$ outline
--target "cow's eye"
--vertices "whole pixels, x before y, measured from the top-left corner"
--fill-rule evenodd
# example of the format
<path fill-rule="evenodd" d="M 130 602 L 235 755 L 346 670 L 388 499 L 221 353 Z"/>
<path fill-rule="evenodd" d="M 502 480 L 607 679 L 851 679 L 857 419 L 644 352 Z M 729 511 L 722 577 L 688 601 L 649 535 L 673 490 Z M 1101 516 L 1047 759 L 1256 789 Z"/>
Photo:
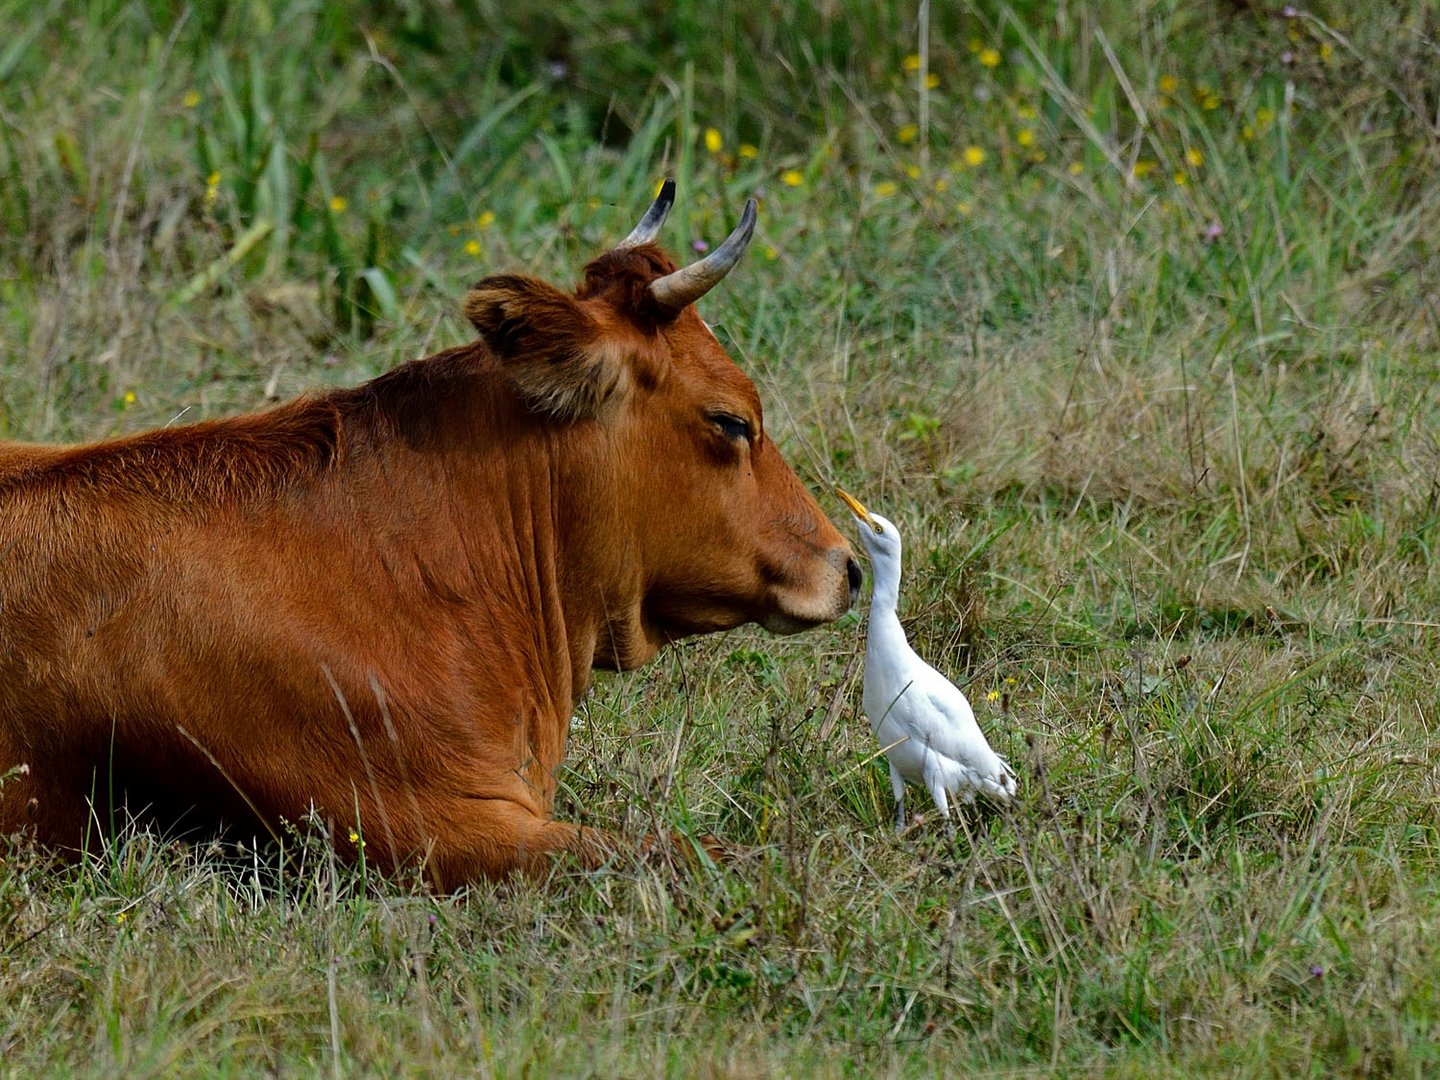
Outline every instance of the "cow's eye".
<path fill-rule="evenodd" d="M 727 414 L 713 414 L 710 418 L 724 436 L 733 441 L 750 441 L 752 437 L 750 427 L 747 421 L 735 416 Z"/>

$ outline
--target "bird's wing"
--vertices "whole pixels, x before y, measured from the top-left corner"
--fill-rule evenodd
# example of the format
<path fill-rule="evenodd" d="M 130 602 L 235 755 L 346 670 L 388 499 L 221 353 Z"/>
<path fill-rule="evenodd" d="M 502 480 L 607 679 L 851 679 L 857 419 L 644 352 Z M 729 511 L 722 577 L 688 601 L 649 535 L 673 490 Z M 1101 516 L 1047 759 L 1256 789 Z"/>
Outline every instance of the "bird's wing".
<path fill-rule="evenodd" d="M 898 717 L 910 730 L 910 734 L 944 756 L 985 776 L 993 776 L 1001 765 L 980 728 L 965 695 L 939 672 L 923 662 L 914 671 L 910 686 L 896 707 Z"/>

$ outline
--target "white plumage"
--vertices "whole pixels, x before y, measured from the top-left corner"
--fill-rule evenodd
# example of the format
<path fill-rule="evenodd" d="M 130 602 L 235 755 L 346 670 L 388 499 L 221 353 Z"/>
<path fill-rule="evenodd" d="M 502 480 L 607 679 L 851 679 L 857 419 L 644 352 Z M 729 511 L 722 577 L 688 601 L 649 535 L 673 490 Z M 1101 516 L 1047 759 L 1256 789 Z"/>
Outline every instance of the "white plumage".
<path fill-rule="evenodd" d="M 962 691 L 915 653 L 907 641 L 897 613 L 901 567 L 901 541 L 894 523 L 870 512 L 852 496 L 837 488 L 858 523 L 860 536 L 870 556 L 873 584 L 867 638 L 862 701 L 873 731 L 887 757 L 896 803 L 896 828 L 905 827 L 905 781 L 920 783 L 928 790 L 951 836 L 954 830 L 949 813 L 949 797 L 959 797 L 970 803 L 978 790 L 1003 801 L 1016 794 L 1015 779 L 1008 765 L 988 744 Z"/>

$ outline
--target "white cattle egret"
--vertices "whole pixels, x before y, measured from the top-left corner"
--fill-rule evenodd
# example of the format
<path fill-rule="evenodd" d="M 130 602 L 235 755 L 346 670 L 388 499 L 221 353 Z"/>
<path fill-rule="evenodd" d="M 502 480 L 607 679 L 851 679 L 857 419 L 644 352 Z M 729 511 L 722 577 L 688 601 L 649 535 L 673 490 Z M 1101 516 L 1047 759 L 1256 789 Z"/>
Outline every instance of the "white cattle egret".
<path fill-rule="evenodd" d="M 1015 795 L 1016 783 L 1007 763 L 990 748 L 962 691 L 912 651 L 897 615 L 901 566 L 901 541 L 894 523 L 870 512 L 856 499 L 837 487 L 836 491 L 856 518 L 861 539 L 870 556 L 873 582 L 866 646 L 862 701 L 874 733 L 887 758 L 896 804 L 896 828 L 905 827 L 905 780 L 920 783 L 928 790 L 952 838 L 955 832 L 948 810 L 950 795 L 972 803 L 977 790 L 1003 800 Z"/>

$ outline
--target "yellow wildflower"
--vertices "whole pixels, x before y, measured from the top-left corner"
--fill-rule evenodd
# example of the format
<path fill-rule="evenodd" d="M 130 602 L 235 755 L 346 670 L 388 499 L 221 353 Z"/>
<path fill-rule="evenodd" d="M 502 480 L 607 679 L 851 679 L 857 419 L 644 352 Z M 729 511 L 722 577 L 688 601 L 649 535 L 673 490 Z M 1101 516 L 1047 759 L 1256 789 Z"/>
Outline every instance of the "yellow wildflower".
<path fill-rule="evenodd" d="M 751 144 L 743 143 L 737 147 L 737 153 L 741 158 L 750 159 L 757 158 L 759 153 L 758 148 Z"/>
<path fill-rule="evenodd" d="M 116 923 L 122 925 L 128 920 L 128 914 L 124 912 L 120 912 L 115 917 Z"/>
<path fill-rule="evenodd" d="M 919 166 L 912 163 L 905 167 L 905 173 L 912 180 L 920 178 L 921 172 Z"/>
<path fill-rule="evenodd" d="M 1031 105 L 1027 103 L 1023 103 L 1017 107 L 1016 114 L 1021 119 L 1028 120 L 1035 119 L 1038 115 L 1037 110 Z"/>
<path fill-rule="evenodd" d="M 1084 166 L 1082 162 L 1078 161 L 1073 161 L 1066 167 L 1069 174 L 1073 176 L 1080 176 L 1084 171 Z"/>
<path fill-rule="evenodd" d="M 762 249 L 762 253 L 765 259 L 772 261 L 778 258 L 778 250 L 773 246 L 767 245 Z"/>
<path fill-rule="evenodd" d="M 214 170 L 207 178 L 206 183 L 208 187 L 218 187 L 222 180 L 222 176 L 220 172 Z"/>
<path fill-rule="evenodd" d="M 1025 128 L 1017 132 L 1016 139 L 1018 143 L 1021 147 L 1030 147 L 1034 142 L 1034 133 L 1031 129 Z"/>
<path fill-rule="evenodd" d="M 485 210 L 480 213 L 476 220 L 476 227 L 480 229 L 485 229 L 491 226 L 496 219 L 495 213 L 490 210 Z"/>
<path fill-rule="evenodd" d="M 1141 179 L 1153 172 L 1157 167 L 1157 162 L 1148 159 L 1137 161 L 1133 167 L 1132 176 L 1136 179 Z"/>
<path fill-rule="evenodd" d="M 910 54 L 905 56 L 902 62 L 903 70 L 907 72 L 915 72 L 919 70 L 921 66 L 922 60 L 919 54 Z"/>
<path fill-rule="evenodd" d="M 948 181 L 943 176 L 934 180 L 934 190 L 938 193 L 942 193 L 948 190 Z"/>
<path fill-rule="evenodd" d="M 986 693 L 986 702 L 993 703 L 998 701 L 1001 695 L 999 691 L 995 689 L 992 689 Z"/>
<path fill-rule="evenodd" d="M 917 138 L 919 131 L 918 125 L 912 123 L 901 126 L 897 132 L 897 139 L 902 143 L 908 143 L 912 142 Z"/>
<path fill-rule="evenodd" d="M 1192 146 L 1186 150 L 1185 155 L 1186 162 L 1191 166 L 1196 168 L 1201 167 L 1205 161 L 1204 153 L 1197 147 Z"/>
<path fill-rule="evenodd" d="M 793 187 L 797 187 L 802 184 L 804 179 L 803 175 L 799 170 L 793 169 L 787 169 L 780 176 L 781 182 L 787 186 Z"/>
<path fill-rule="evenodd" d="M 972 168 L 978 167 L 984 163 L 986 159 L 986 152 L 980 147 L 975 145 L 971 145 L 966 147 L 963 153 L 963 159 L 965 164 Z"/>
<path fill-rule="evenodd" d="M 465 243 L 464 248 L 465 253 L 473 257 L 479 256 L 482 250 L 481 245 L 478 240 L 470 239 Z"/>
<path fill-rule="evenodd" d="M 1162 93 L 1169 94 L 1174 94 L 1179 86 L 1178 80 L 1173 74 L 1164 74 L 1158 79 L 1157 84 L 1158 88 Z"/>
<path fill-rule="evenodd" d="M 1177 170 L 1173 175 L 1173 180 L 1176 186 L 1182 187 L 1186 186 L 1188 182 L 1188 178 L 1185 172 L 1181 170 Z"/>
<path fill-rule="evenodd" d="M 896 194 L 899 190 L 897 182 L 886 180 L 877 183 L 874 188 L 875 195 L 881 198 L 887 198 Z"/>
<path fill-rule="evenodd" d="M 1242 139 L 1245 141 L 1252 141 L 1255 136 L 1255 130 L 1253 126 L 1248 123 L 1242 126 L 1241 133 Z"/>
<path fill-rule="evenodd" d="M 1320 59 L 1327 62 L 1331 59 L 1333 52 L 1333 46 L 1328 42 L 1320 42 L 1318 46 L 1318 54 Z"/>
<path fill-rule="evenodd" d="M 987 47 L 981 50 L 979 54 L 979 61 L 983 66 L 991 68 L 997 67 L 1001 61 L 1000 53 L 996 49 Z"/>
<path fill-rule="evenodd" d="M 956 203 L 956 210 L 963 216 L 969 216 L 973 211 L 973 205 L 969 201 L 961 200 Z"/>
<path fill-rule="evenodd" d="M 1212 92 L 1205 95 L 1201 101 L 1201 107 L 1207 111 L 1212 111 L 1218 108 L 1221 103 L 1220 97 L 1216 94 Z"/>
<path fill-rule="evenodd" d="M 332 213 L 341 214 L 345 212 L 348 206 L 347 200 L 343 196 L 335 195 L 329 201 L 329 208 Z"/>
<path fill-rule="evenodd" d="M 706 149 L 712 154 L 717 154 L 723 149 L 723 139 L 721 133 L 713 127 L 705 128 L 703 138 Z"/>
<path fill-rule="evenodd" d="M 923 83 L 927 89 L 936 89 L 940 84 L 940 79 L 938 75 L 932 72 L 927 74 Z"/>
<path fill-rule="evenodd" d="M 1275 118 L 1274 110 L 1267 107 L 1262 107 L 1257 110 L 1255 119 L 1257 124 L 1261 126 L 1262 128 L 1271 124 Z"/>
<path fill-rule="evenodd" d="M 193 89 L 186 92 L 182 98 L 182 105 L 188 109 L 196 107 L 202 99 L 202 95 L 196 90 Z"/>
<path fill-rule="evenodd" d="M 129 389 L 123 396 L 124 404 L 129 405 L 135 404 L 137 400 L 137 395 L 135 391 Z"/>

